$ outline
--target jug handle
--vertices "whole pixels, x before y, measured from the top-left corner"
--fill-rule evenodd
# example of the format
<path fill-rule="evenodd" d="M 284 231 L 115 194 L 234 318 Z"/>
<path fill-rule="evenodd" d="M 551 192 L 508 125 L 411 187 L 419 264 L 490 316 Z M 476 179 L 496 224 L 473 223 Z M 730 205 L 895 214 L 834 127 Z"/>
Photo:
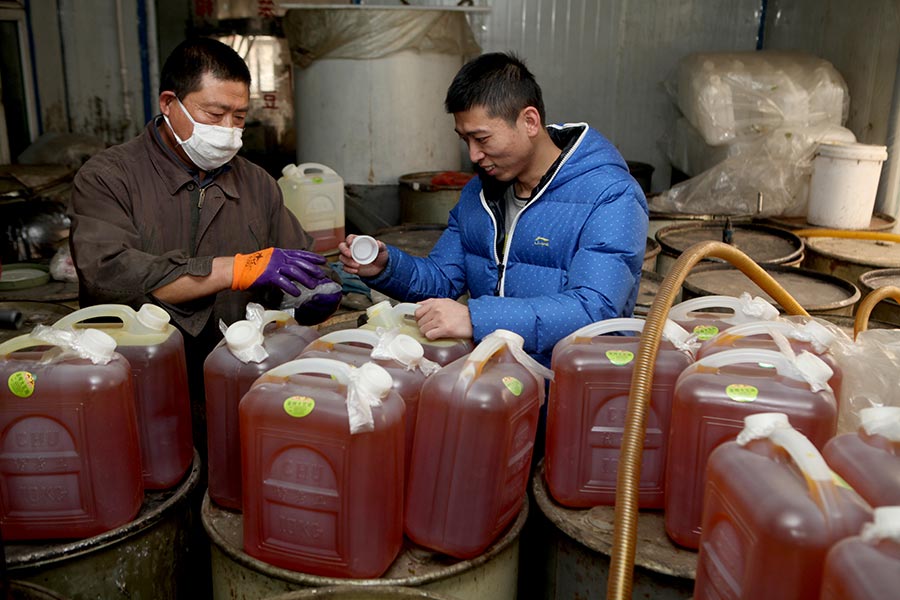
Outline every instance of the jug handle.
<path fill-rule="evenodd" d="M 265 310 L 263 314 L 263 319 L 262 326 L 264 329 L 266 325 L 273 322 L 282 324 L 286 323 L 294 318 L 287 312 L 278 310 Z"/>
<path fill-rule="evenodd" d="M 359 329 L 348 329 L 331 332 L 321 337 L 316 341 L 333 344 L 344 343 L 364 343 L 374 347 L 378 344 L 379 338 L 378 334 L 371 330 Z"/>
<path fill-rule="evenodd" d="M 0 344 L 0 357 L 6 357 L 14 353 L 28 348 L 42 346 L 55 346 L 54 344 L 38 339 L 29 334 L 25 334 L 10 339 Z"/>
<path fill-rule="evenodd" d="M 740 300 L 736 297 L 720 295 L 704 296 L 695 298 L 682 302 L 671 307 L 669 313 L 668 318 L 675 320 L 685 320 L 691 312 L 701 310 L 705 308 L 729 308 L 737 315 L 741 308 Z M 730 315 L 723 313 L 723 318 L 727 319 Z"/>
<path fill-rule="evenodd" d="M 311 171 L 320 171 L 326 174 L 338 174 L 332 169 L 322 164 L 313 162 L 301 163 L 303 164 L 298 165 L 298 169 L 304 174 L 306 174 L 308 170 Z"/>
<path fill-rule="evenodd" d="M 349 375 L 352 368 L 345 363 L 333 359 L 321 358 L 302 358 L 290 361 L 269 370 L 262 375 L 264 376 L 281 377 L 287 378 L 293 375 L 313 373 L 329 375 L 342 384 L 346 385 L 349 381 Z"/>
<path fill-rule="evenodd" d="M 780 333 L 788 337 L 796 331 L 799 326 L 789 321 L 755 321 L 737 325 L 728 329 L 726 333 L 731 336 L 742 337 L 749 337 L 754 335 L 767 334 L 771 335 L 774 332 Z"/>
<path fill-rule="evenodd" d="M 393 307 L 393 312 L 399 319 L 400 324 L 405 320 L 413 320 L 415 323 L 415 312 L 418 307 L 417 303 L 400 303 Z"/>
<path fill-rule="evenodd" d="M 708 356 L 693 364 L 700 367 L 720 368 L 726 366 L 744 363 L 771 363 L 779 374 L 794 380 L 808 383 L 812 387 L 814 382 L 824 388 L 830 389 L 826 383 L 833 373 L 830 367 L 820 358 L 811 353 L 805 352 L 800 355 L 799 360 L 803 362 L 805 371 L 798 366 L 798 362 L 779 351 L 766 349 L 740 348 L 739 349 L 727 350 Z M 827 371 L 827 378 L 823 375 Z M 810 379 L 803 375 L 808 375 Z"/>
<path fill-rule="evenodd" d="M 138 328 L 143 326 L 138 322 L 136 312 L 130 306 L 119 304 L 101 304 L 83 308 L 62 317 L 53 324 L 53 327 L 57 329 L 66 328 L 74 328 L 74 326 L 89 319 L 103 317 L 114 317 L 120 319 L 125 329 L 133 331 Z"/>
<path fill-rule="evenodd" d="M 632 318 L 612 318 L 587 325 L 577 330 L 565 338 L 568 343 L 578 338 L 590 338 L 614 332 L 642 332 L 645 324 L 644 319 Z M 663 331 L 663 338 L 679 343 L 684 342 L 690 335 L 685 329 L 676 323 L 667 319 Z"/>

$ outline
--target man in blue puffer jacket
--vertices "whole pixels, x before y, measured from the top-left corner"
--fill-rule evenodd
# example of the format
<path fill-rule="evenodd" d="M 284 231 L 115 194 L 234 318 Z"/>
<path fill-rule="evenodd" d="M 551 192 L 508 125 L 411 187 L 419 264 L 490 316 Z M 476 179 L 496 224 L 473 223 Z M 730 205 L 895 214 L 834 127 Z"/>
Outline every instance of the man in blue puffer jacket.
<path fill-rule="evenodd" d="M 585 123 L 546 126 L 541 90 L 531 73 L 519 59 L 506 53 L 484 54 L 463 66 L 448 90 L 444 106 L 454 115 L 456 132 L 466 144 L 478 175 L 463 188 L 459 202 L 450 212 L 448 226 L 427 258 L 413 257 L 380 241 L 378 257 L 371 264 L 359 265 L 348 251 L 354 235 L 339 246 L 345 271 L 359 274 L 368 285 L 396 299 L 421 303 L 415 314 L 421 331 L 430 339 L 473 336 L 476 342 L 500 327 L 523 335 L 526 351 L 547 366 L 558 340 L 584 325 L 608 318 L 631 316 L 638 291 L 649 217 L 645 198 L 615 146 Z M 466 305 L 455 301 L 467 291 L 470 297 Z"/>

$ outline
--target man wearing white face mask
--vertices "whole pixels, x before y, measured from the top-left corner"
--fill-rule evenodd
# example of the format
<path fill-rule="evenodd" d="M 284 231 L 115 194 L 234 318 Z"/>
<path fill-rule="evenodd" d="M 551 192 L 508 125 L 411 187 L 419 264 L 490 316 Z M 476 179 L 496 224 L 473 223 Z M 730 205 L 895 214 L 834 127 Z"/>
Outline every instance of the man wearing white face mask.
<path fill-rule="evenodd" d="M 313 240 L 285 207 L 276 181 L 259 167 L 237 156 L 249 105 L 250 72 L 241 57 L 228 46 L 208 38 L 186 40 L 173 51 L 162 68 L 159 99 L 160 112 L 137 138 L 93 156 L 77 173 L 69 212 L 71 219 L 70 246 L 80 282 L 80 304 L 119 303 L 137 308 L 149 301 L 165 308 L 185 337 L 195 428 L 195 444 L 202 454 L 206 449 L 202 362 L 222 336 L 218 322 L 230 323 L 244 318 L 246 305 L 252 301 L 273 309 L 294 296 L 296 320 L 306 324 L 318 323 L 333 313 L 342 298 L 338 281 L 319 255 L 307 251 Z"/>

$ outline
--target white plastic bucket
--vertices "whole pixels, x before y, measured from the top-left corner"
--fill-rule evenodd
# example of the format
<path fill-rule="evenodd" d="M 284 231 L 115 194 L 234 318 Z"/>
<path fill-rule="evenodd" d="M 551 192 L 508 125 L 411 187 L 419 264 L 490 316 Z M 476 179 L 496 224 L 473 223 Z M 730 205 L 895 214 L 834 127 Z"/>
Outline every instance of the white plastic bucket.
<path fill-rule="evenodd" d="M 882 166 L 887 157 L 886 146 L 827 142 L 818 144 L 813 163 L 807 220 L 810 224 L 841 229 L 862 229 L 870 227 Z"/>

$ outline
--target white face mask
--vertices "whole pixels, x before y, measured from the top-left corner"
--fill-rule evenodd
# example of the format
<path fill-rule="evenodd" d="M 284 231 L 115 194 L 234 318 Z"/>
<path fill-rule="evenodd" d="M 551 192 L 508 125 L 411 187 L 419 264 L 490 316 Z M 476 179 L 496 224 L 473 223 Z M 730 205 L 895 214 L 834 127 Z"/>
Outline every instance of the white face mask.
<path fill-rule="evenodd" d="M 200 123 L 194 120 L 180 100 L 176 97 L 177 102 L 181 109 L 193 125 L 193 134 L 183 141 L 175 132 L 167 116 L 164 117 L 176 140 L 196 166 L 205 171 L 216 169 L 231 160 L 242 146 L 242 128 L 217 126 Z"/>

